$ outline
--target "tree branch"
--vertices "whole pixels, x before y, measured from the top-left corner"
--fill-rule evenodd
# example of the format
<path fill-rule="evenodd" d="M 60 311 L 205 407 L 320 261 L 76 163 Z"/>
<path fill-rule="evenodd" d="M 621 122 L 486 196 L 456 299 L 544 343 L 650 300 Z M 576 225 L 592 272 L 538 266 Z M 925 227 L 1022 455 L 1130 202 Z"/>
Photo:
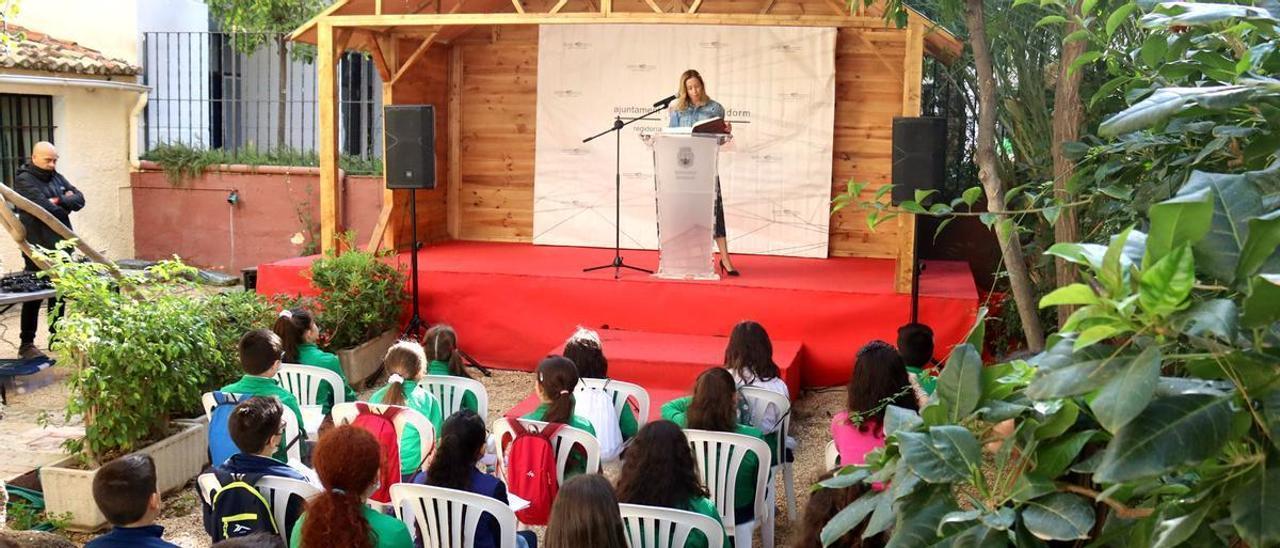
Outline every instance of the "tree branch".
<path fill-rule="evenodd" d="M 1067 483 L 1060 483 L 1056 485 L 1060 491 L 1068 492 L 1086 496 L 1094 500 L 1102 502 L 1111 508 L 1117 516 L 1123 519 L 1140 519 L 1148 517 L 1154 513 L 1154 509 L 1150 508 L 1130 508 L 1108 497 L 1100 497 L 1100 493 L 1091 489 L 1078 485 Z"/>

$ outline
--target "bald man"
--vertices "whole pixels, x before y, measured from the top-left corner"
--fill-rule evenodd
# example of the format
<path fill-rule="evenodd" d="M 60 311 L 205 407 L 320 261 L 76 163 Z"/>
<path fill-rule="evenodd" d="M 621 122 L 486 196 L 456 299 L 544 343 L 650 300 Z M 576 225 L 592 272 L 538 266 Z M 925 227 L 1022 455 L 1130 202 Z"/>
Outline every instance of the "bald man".
<path fill-rule="evenodd" d="M 39 142 L 32 149 L 30 161 L 19 168 L 15 178 L 14 189 L 23 196 L 45 209 L 70 229 L 70 213 L 82 209 L 86 203 L 82 193 L 72 185 L 56 170 L 59 157 L 57 150 L 50 142 Z M 34 358 L 44 355 L 34 344 L 39 315 L 40 301 L 23 302 L 22 310 L 19 354 L 23 358 Z M 27 244 L 53 249 L 63 238 L 38 218 L 19 210 L 18 215 L 26 230 Z M 56 299 L 48 299 L 51 334 L 53 330 L 52 322 L 61 312 Z M 37 267 L 28 257 L 24 256 L 24 271 L 38 271 Z"/>

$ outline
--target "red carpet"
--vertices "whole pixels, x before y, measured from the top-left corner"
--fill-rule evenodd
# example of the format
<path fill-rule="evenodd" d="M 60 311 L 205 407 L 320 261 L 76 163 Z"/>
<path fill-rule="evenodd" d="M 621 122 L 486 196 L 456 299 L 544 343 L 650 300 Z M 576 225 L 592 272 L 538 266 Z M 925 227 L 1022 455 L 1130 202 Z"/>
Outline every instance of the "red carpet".
<path fill-rule="evenodd" d="M 472 242 L 446 242 L 419 251 L 421 314 L 430 323 L 445 322 L 457 328 L 462 347 L 488 366 L 528 370 L 551 349 L 561 344 L 577 325 L 623 331 L 725 337 L 739 320 L 752 319 L 762 323 L 775 341 L 795 341 L 802 345 L 796 362 L 802 386 L 828 386 L 846 383 L 857 348 L 876 337 L 893 343 L 897 327 L 909 320 L 910 296 L 893 292 L 893 260 L 847 258 L 813 259 L 740 255 L 733 258 L 743 276 L 710 282 L 659 280 L 641 272 L 624 271 L 616 281 L 611 268 L 583 274 L 581 268 L 610 262 L 613 250 Z M 920 320 L 934 327 L 939 358 L 968 331 L 976 312 L 978 296 L 966 264 L 951 262 L 930 262 L 921 282 Z M 257 290 L 264 295 L 313 293 L 303 273 L 315 257 L 305 257 L 260 265 Z M 657 253 L 627 250 L 623 255 L 628 263 L 650 269 L 656 266 Z M 704 351 L 664 343 L 651 349 L 655 356 Z M 395 258 L 407 268 L 407 252 Z"/>

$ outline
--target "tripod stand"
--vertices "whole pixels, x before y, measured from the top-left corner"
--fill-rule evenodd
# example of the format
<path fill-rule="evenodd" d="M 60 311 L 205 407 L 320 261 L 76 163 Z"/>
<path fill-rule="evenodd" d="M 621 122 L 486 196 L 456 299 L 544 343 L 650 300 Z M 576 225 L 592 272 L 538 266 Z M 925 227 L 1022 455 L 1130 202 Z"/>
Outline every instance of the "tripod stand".
<path fill-rule="evenodd" d="M 419 308 L 419 287 L 418 254 L 421 247 L 417 233 L 416 192 L 416 188 L 410 188 L 410 213 L 412 245 L 410 259 L 411 277 L 411 297 L 412 315 L 400 338 L 413 340 L 422 343 L 427 325 L 420 315 Z M 475 368 L 487 377 L 491 376 L 491 371 L 460 349 L 456 349 L 468 366 Z"/>
<path fill-rule="evenodd" d="M 615 268 L 614 276 L 616 280 L 619 276 L 620 269 L 624 268 L 652 274 L 651 270 L 625 264 L 620 254 L 620 204 L 621 188 L 620 165 L 620 136 L 622 128 L 666 108 L 666 103 L 661 106 L 640 116 L 624 122 L 621 118 L 616 116 L 611 128 L 583 140 L 584 144 L 611 132 L 615 133 L 615 257 L 611 263 L 603 265 L 584 268 L 583 272 L 588 272 L 608 268 Z"/>

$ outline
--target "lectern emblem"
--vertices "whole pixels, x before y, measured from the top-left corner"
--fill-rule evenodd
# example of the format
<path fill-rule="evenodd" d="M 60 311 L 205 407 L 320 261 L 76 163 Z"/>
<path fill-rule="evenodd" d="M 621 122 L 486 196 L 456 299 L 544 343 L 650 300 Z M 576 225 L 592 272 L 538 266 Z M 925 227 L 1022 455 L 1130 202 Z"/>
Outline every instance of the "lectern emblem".
<path fill-rule="evenodd" d="M 692 149 L 689 147 L 681 147 L 677 155 L 678 164 L 682 168 L 688 168 L 692 166 L 694 159 L 694 155 Z"/>

